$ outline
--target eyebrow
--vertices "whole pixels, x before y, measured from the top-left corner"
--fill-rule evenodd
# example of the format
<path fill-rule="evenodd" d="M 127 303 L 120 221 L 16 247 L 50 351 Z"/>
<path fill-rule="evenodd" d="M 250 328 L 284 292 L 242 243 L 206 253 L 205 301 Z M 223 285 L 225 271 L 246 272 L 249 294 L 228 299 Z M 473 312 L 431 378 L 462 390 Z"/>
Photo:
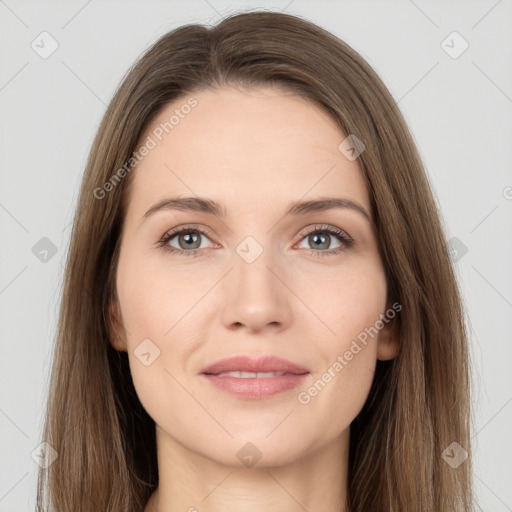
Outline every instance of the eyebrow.
<path fill-rule="evenodd" d="M 226 217 L 227 213 L 225 206 L 218 202 L 210 199 L 198 197 L 174 197 L 165 199 L 157 203 L 150 207 L 143 217 L 141 223 L 146 219 L 158 211 L 165 210 L 173 210 L 211 214 L 222 218 Z M 325 211 L 332 209 L 349 209 L 357 212 L 371 223 L 371 218 L 366 209 L 356 202 L 348 199 L 335 197 L 328 197 L 312 200 L 291 202 L 288 206 L 284 216 L 303 215 L 314 212 Z"/>

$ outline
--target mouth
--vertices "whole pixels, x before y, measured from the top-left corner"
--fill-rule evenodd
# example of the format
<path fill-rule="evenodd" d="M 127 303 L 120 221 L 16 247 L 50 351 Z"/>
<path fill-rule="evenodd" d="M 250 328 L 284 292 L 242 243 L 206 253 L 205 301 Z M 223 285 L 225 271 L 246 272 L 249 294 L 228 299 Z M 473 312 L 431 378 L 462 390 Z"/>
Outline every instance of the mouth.
<path fill-rule="evenodd" d="M 219 390 L 232 394 L 240 398 L 257 399 L 269 397 L 295 388 L 301 384 L 310 373 L 307 369 L 289 361 L 271 356 L 255 359 L 245 356 L 239 356 L 222 360 L 204 369 L 200 374 Z"/>
<path fill-rule="evenodd" d="M 291 373 L 271 371 L 269 372 L 260 372 L 238 371 L 226 371 L 228 372 L 223 372 L 216 374 L 208 374 L 211 375 L 215 375 L 219 377 L 225 377 L 225 376 L 241 378 L 245 379 L 250 378 L 265 378 L 278 377 L 286 375 L 296 375 Z"/>

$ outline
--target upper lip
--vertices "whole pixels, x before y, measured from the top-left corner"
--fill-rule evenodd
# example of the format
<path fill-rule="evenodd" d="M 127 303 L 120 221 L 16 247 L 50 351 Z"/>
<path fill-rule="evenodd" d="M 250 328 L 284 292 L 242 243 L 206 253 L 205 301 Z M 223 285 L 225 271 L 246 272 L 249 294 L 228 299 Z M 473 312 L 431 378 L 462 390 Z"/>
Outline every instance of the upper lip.
<path fill-rule="evenodd" d="M 221 360 L 203 369 L 200 373 L 207 374 L 218 374 L 224 372 L 235 371 L 256 372 L 280 372 L 296 374 L 310 373 L 307 369 L 287 360 L 273 356 L 268 356 L 257 358 L 252 358 L 248 356 L 237 356 Z"/>

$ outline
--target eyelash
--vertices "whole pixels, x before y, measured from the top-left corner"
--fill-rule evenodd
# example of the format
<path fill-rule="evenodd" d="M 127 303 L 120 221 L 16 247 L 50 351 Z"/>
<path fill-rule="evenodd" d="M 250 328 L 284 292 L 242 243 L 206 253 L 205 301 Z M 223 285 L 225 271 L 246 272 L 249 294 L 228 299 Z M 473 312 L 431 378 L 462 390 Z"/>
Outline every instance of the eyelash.
<path fill-rule="evenodd" d="M 313 253 L 314 257 L 319 257 L 325 255 L 335 255 L 349 248 L 354 244 L 354 240 L 348 236 L 345 232 L 335 227 L 327 225 L 315 225 L 314 227 L 301 235 L 300 242 L 309 235 L 316 233 L 327 233 L 338 239 L 343 245 L 335 249 L 319 251 L 311 249 L 307 249 L 307 251 Z M 169 241 L 178 235 L 184 233 L 197 232 L 208 238 L 210 233 L 199 226 L 195 225 L 191 226 L 182 226 L 164 234 L 157 246 L 170 253 L 184 255 L 188 257 L 195 257 L 200 256 L 202 249 L 196 249 L 188 250 L 178 249 L 167 245 Z"/>

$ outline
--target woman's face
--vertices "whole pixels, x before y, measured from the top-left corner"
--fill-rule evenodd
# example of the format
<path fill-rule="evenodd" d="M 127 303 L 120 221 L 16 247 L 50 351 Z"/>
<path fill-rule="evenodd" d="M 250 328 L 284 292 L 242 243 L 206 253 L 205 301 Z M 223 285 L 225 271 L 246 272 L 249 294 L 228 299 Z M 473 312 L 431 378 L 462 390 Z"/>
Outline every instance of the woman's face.
<path fill-rule="evenodd" d="M 248 465 L 248 455 L 268 466 L 286 464 L 339 440 L 363 406 L 371 385 L 377 358 L 390 359 L 397 354 L 391 323 L 381 321 L 390 305 L 386 303 L 387 286 L 373 224 L 362 212 L 370 213 L 370 201 L 358 160 L 342 143 L 346 136 L 324 110 L 296 96 L 271 88 L 238 89 L 229 87 L 204 91 L 168 104 L 141 139 L 145 155 L 135 169 L 127 214 L 124 222 L 117 278 L 118 305 L 111 310 L 126 332 L 114 345 L 127 351 L 135 388 L 144 407 L 157 424 L 160 438 L 225 465 Z M 205 368 L 237 355 L 256 360 L 255 366 L 234 361 L 233 366 L 213 369 L 214 375 L 204 375 Z M 292 362 L 296 370 L 270 362 L 270 366 L 258 366 L 260 357 L 272 356 Z M 275 370 L 286 375 L 217 374 L 237 370 Z M 349 201 L 358 207 L 333 207 L 334 203 L 314 203 L 328 199 Z M 189 228 L 183 233 L 165 235 L 178 228 Z M 219 211 L 207 211 L 214 201 Z M 169 202 L 178 198 L 186 203 Z"/>

